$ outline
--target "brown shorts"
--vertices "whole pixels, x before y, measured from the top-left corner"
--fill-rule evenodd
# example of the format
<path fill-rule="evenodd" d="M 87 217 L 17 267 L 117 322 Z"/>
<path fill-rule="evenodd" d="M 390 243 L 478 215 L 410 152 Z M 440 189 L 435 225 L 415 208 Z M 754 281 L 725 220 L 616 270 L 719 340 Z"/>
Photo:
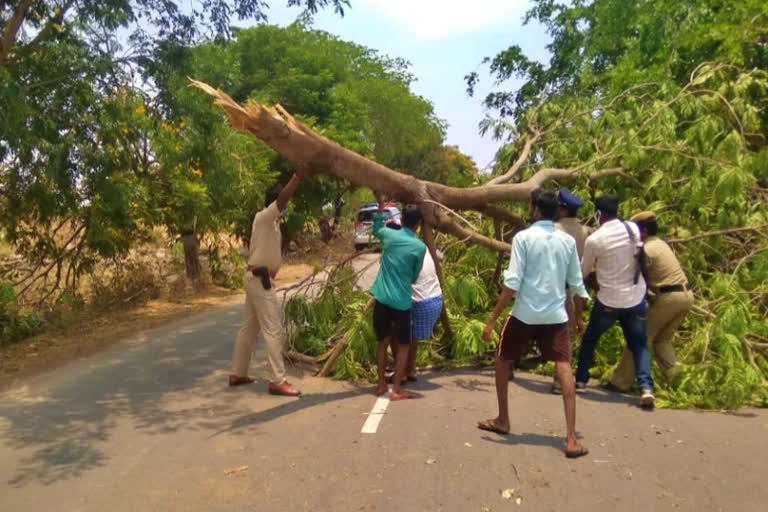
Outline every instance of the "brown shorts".
<path fill-rule="evenodd" d="M 504 360 L 518 362 L 527 348 L 531 340 L 535 340 L 544 359 L 559 362 L 571 362 L 572 344 L 567 323 L 555 324 L 529 325 L 510 315 L 504 325 L 497 355 Z"/>

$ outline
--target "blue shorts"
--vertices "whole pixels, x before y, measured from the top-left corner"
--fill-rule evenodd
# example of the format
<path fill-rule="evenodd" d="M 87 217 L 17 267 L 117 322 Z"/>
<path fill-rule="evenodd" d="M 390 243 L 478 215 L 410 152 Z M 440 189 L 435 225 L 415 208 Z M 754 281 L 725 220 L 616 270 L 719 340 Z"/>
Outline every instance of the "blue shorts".
<path fill-rule="evenodd" d="M 415 340 L 431 339 L 435 324 L 440 315 L 443 305 L 443 300 L 442 296 L 436 296 L 420 301 L 412 303 L 411 314 L 412 318 L 411 331 L 411 338 Z"/>

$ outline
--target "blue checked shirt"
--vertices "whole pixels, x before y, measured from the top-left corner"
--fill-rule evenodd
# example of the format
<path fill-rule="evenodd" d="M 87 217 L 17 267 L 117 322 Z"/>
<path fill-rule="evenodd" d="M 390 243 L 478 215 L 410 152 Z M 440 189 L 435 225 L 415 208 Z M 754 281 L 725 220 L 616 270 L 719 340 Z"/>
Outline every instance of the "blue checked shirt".
<path fill-rule="evenodd" d="M 585 299 L 589 298 L 583 282 L 575 239 L 571 236 L 555 228 L 553 222 L 548 220 L 541 220 L 536 222 L 529 228 L 518 233 L 513 240 L 509 266 L 504 275 L 504 286 L 517 292 L 514 305 L 511 314 L 524 323 L 533 325 L 566 323 L 568 318 L 565 305 L 566 299 L 566 282 L 574 293 Z"/>

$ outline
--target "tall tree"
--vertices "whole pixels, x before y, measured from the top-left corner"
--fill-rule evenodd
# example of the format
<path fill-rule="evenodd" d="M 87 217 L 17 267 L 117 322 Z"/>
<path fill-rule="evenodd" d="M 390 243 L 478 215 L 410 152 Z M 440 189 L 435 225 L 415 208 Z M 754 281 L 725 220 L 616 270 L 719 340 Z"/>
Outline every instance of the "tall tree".
<path fill-rule="evenodd" d="M 137 90 L 136 71 L 151 62 L 157 48 L 183 48 L 206 39 L 227 40 L 232 34 L 231 24 L 238 20 L 265 20 L 268 5 L 262 0 L 203 0 L 187 3 L 173 1 L 121 0 L 106 2 L 94 0 L 19 0 L 0 2 L 0 222 L 19 252 L 43 271 L 32 276 L 13 276 L 13 281 L 23 287 L 30 281 L 40 281 L 53 273 L 51 291 L 71 284 L 96 256 L 110 256 L 124 251 L 151 220 L 144 179 L 155 161 L 148 140 L 148 115 L 155 111 L 145 107 L 145 90 Z M 344 0 L 288 0 L 288 4 L 312 13 L 330 5 L 341 14 L 348 3 Z M 69 258 L 79 260 L 69 267 Z"/>
<path fill-rule="evenodd" d="M 270 103 L 276 102 L 318 130 L 360 153 L 414 175 L 433 173 L 432 163 L 440 163 L 445 124 L 436 118 L 431 104 L 408 89 L 413 79 L 405 61 L 380 56 L 374 51 L 297 23 L 285 28 L 265 25 L 237 31 L 232 42 L 211 42 L 190 49 L 168 45 L 163 48 L 163 55 L 147 67 L 147 72 L 159 89 L 157 108 L 163 112 L 164 122 L 184 127 L 161 136 L 172 150 L 162 150 L 162 172 L 157 183 L 166 183 L 160 195 L 164 205 L 162 222 L 178 232 L 187 233 L 188 253 L 196 247 L 193 238 L 232 223 L 236 224 L 238 233 L 245 238 L 258 201 L 238 197 L 242 179 L 250 180 L 251 199 L 257 197 L 271 184 L 276 174 L 286 176 L 293 172 L 293 165 L 263 145 L 260 154 L 266 157 L 258 161 L 261 170 L 245 166 L 244 173 L 225 173 L 227 166 L 248 162 L 248 152 L 231 159 L 222 141 L 232 134 L 218 115 L 212 115 L 210 103 L 189 89 L 187 76 L 198 76 L 232 89 L 239 99 L 256 98 Z M 312 181 L 297 194 L 286 223 L 287 239 L 303 227 L 307 220 L 320 214 L 325 205 L 332 202 L 337 218 L 350 186 L 334 177 L 325 177 Z M 213 189 L 209 180 L 215 178 L 228 186 Z M 191 269 L 198 268 L 190 254 Z M 179 193 L 183 189 L 187 194 L 182 202 Z M 469 167 L 461 171 L 470 174 Z"/>

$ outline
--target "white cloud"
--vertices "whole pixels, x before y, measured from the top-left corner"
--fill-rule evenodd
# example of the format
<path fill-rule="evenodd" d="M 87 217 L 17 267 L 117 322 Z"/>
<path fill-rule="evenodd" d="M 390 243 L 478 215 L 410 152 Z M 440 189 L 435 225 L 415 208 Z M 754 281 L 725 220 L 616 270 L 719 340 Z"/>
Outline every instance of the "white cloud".
<path fill-rule="evenodd" d="M 352 9 L 359 5 L 371 8 L 400 25 L 406 30 L 419 36 L 437 39 L 470 33 L 483 29 L 507 24 L 519 26 L 522 13 L 528 8 L 529 0 L 352 0 Z"/>

